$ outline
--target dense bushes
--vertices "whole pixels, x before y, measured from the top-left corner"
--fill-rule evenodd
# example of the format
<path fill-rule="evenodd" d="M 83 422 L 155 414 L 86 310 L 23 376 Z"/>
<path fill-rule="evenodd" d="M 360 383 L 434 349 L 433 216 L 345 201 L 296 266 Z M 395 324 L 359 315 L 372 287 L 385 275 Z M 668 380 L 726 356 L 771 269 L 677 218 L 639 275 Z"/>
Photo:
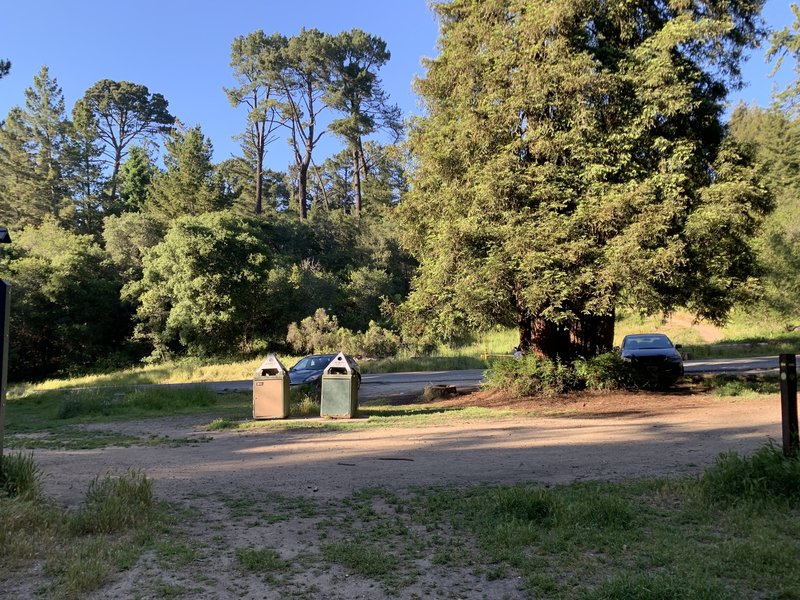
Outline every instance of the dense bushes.
<path fill-rule="evenodd" d="M 185 356 L 224 356 L 286 350 L 291 345 L 305 349 L 341 348 L 351 353 L 381 357 L 395 354 L 400 341 L 384 327 L 382 307 L 400 302 L 406 293 L 411 270 L 409 257 L 397 246 L 390 213 L 372 212 L 356 220 L 339 214 L 320 213 L 301 223 L 294 215 L 278 213 L 257 217 L 228 210 L 183 216 L 167 223 L 145 212 L 106 217 L 102 238 L 72 233 L 51 219 L 15 234 L 13 243 L 3 251 L 0 274 L 12 284 L 10 379 L 37 380 L 51 376 L 83 373 L 103 368 L 123 368 L 150 354 L 154 360 Z M 318 338 L 287 342 L 287 326 L 301 322 L 320 308 L 339 317 L 334 328 L 334 341 Z"/>
<path fill-rule="evenodd" d="M 507 390 L 518 396 L 557 394 L 584 388 L 600 390 L 625 389 L 647 389 L 656 387 L 658 383 L 635 369 L 615 353 L 607 353 L 588 359 L 580 359 L 571 364 L 528 356 L 519 360 L 507 359 L 494 362 L 486 377 L 487 387 Z"/>
<path fill-rule="evenodd" d="M 355 355 L 383 358 L 395 355 L 400 347 L 400 338 L 395 334 L 371 321 L 367 330 L 363 333 L 355 332 L 340 326 L 337 317 L 333 315 L 329 316 L 324 309 L 317 309 L 313 316 L 305 318 L 299 323 L 291 323 L 288 329 L 287 340 L 292 350 L 298 353 L 315 353 L 341 351 Z"/>
<path fill-rule="evenodd" d="M 529 356 L 518 360 L 512 359 L 505 359 L 494 362 L 491 369 L 487 374 L 487 387 L 503 389 L 511 392 L 517 396 L 526 396 L 540 394 L 550 394 L 563 393 L 581 387 L 581 382 L 572 366 L 565 363 L 551 361 Z"/>

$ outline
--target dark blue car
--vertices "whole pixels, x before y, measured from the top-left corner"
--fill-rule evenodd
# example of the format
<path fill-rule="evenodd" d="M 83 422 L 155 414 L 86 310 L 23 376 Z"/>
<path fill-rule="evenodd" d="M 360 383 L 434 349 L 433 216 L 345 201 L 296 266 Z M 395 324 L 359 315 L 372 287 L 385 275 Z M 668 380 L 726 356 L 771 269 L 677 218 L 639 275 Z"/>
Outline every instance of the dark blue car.
<path fill-rule="evenodd" d="M 671 385 L 683 376 L 684 370 L 682 357 L 678 350 L 681 345 L 675 346 L 665 334 L 635 334 L 625 336 L 620 349 L 621 358 L 629 362 L 642 374 L 655 383 L 662 386 Z"/>
<path fill-rule="evenodd" d="M 324 370 L 338 354 L 316 354 L 307 356 L 301 359 L 293 366 L 289 370 L 290 387 L 305 385 L 319 387 L 322 375 Z M 353 370 L 355 376 L 360 384 L 361 376 L 356 362 L 351 356 L 346 356 L 348 363 Z"/>

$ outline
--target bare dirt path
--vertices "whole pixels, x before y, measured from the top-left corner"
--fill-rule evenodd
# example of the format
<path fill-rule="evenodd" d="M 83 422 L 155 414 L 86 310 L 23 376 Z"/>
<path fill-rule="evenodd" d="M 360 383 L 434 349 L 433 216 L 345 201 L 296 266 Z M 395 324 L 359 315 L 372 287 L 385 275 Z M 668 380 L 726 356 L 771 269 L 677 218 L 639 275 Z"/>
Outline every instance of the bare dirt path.
<path fill-rule="evenodd" d="M 780 441 L 780 404 L 777 396 L 738 402 L 699 396 L 629 394 L 616 396 L 586 397 L 569 405 L 569 416 L 532 418 L 514 417 L 438 426 L 407 428 L 370 428 L 341 431 L 290 430 L 205 431 L 202 419 L 175 418 L 113 424 L 104 427 L 125 433 L 197 437 L 197 444 L 70 451 L 37 450 L 36 459 L 43 471 L 47 494 L 66 505 L 80 502 L 91 479 L 107 472 L 138 468 L 154 480 L 157 494 L 170 499 L 204 492 L 235 489 L 267 489 L 290 496 L 307 494 L 340 499 L 363 487 L 378 486 L 400 489 L 421 485 L 456 485 L 523 482 L 564 483 L 584 479 L 606 479 L 695 473 L 712 464 L 719 453 L 731 450 L 749 452 L 772 438 Z M 534 401 L 518 404 L 518 408 L 534 408 Z M 492 398 L 484 395 L 479 402 L 492 405 Z M 452 404 L 470 402 L 462 398 L 451 400 Z"/>
<path fill-rule="evenodd" d="M 180 507 L 180 521 L 171 531 L 172 540 L 160 550 L 146 552 L 133 567 L 121 573 L 88 598 L 163 598 L 281 600 L 288 598 L 339 600 L 384 598 L 415 600 L 422 598 L 511 599 L 528 598 L 521 575 L 513 570 L 491 577 L 483 564 L 438 563 L 413 545 L 433 535 L 410 524 L 402 538 L 411 550 L 386 549 L 403 557 L 392 572 L 396 582 L 362 576 L 325 555 L 327 545 L 337 541 L 350 546 L 363 523 L 352 514 L 356 507 L 385 511 L 380 495 L 347 504 L 353 492 L 375 486 L 402 494 L 419 486 L 470 486 L 482 483 L 534 482 L 548 485 L 588 480 L 695 474 L 712 464 L 719 453 L 732 450 L 746 453 L 781 435 L 779 397 L 733 402 L 677 391 L 671 394 L 579 395 L 563 399 L 511 402 L 502 396 L 482 393 L 447 400 L 442 408 L 471 405 L 500 407 L 562 415 L 557 417 L 518 417 L 411 428 L 362 428 L 338 431 L 261 429 L 242 432 L 208 432 L 203 426 L 209 419 L 175 418 L 103 425 L 105 429 L 137 435 L 167 435 L 175 439 L 196 438 L 198 443 L 79 451 L 36 451 L 36 460 L 43 471 L 47 494 L 68 507 L 80 502 L 94 476 L 138 468 L 154 481 L 156 494 Z M 236 555 L 242 549 L 257 551 L 265 548 L 279 556 L 283 566 L 265 575 L 243 570 Z M 42 583 L 36 571 L 24 574 L 0 590 L 0 599 L 31 597 Z"/>

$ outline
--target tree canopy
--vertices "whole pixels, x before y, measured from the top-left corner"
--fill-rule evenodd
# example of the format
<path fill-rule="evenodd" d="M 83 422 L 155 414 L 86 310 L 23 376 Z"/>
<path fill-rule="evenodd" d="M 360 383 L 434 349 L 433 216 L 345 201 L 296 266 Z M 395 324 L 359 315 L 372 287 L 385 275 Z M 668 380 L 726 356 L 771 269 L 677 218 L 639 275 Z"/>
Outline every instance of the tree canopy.
<path fill-rule="evenodd" d="M 412 127 L 410 145 L 415 165 L 411 192 L 401 204 L 407 246 L 422 263 L 404 310 L 407 328 L 443 337 L 497 323 L 519 326 L 522 346 L 549 357 L 593 354 L 611 346 L 615 310 L 622 305 L 649 313 L 687 306 L 699 316 L 721 322 L 732 305 L 754 284 L 754 256 L 748 240 L 771 203 L 744 152 L 726 137 L 721 115 L 727 90 L 739 85 L 739 64 L 743 50 L 756 44 L 762 35 L 757 2 L 694 1 L 679 4 L 645 0 L 612 5 L 599 1 L 532 2 L 519 0 L 455 0 L 434 6 L 442 22 L 439 57 L 428 62 L 426 76 L 416 84 L 429 112 Z"/>
<path fill-rule="evenodd" d="M 106 146 L 108 156 L 112 164 L 112 171 L 110 179 L 109 204 L 113 205 L 117 197 L 118 175 L 128 144 L 143 137 L 167 133 L 176 120 L 168 111 L 168 102 L 161 94 L 155 93 L 151 94 L 146 86 L 129 82 L 104 79 L 93 85 L 76 104 L 73 111 L 73 117 L 77 125 L 82 129 L 96 133 Z"/>

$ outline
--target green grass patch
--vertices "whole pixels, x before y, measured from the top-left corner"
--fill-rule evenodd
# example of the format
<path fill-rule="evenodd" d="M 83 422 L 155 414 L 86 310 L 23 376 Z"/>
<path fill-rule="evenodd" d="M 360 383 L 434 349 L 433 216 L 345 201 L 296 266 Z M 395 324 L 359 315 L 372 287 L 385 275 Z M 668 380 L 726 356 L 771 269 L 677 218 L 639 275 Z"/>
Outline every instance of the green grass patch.
<path fill-rule="evenodd" d="M 724 374 L 707 377 L 704 382 L 716 397 L 732 397 L 751 398 L 766 395 L 778 394 L 780 390 L 780 382 L 778 374 L 754 375 L 743 375 Z"/>
<path fill-rule="evenodd" d="M 258 549 L 248 548 L 239 548 L 235 550 L 235 556 L 237 563 L 242 570 L 260 574 L 266 574 L 280 572 L 286 568 L 288 563 L 280 557 L 279 553 L 275 550 L 270 548 L 262 548 Z"/>
<path fill-rule="evenodd" d="M 731 452 L 720 455 L 717 460 L 715 466 L 706 471 L 700 481 L 700 491 L 705 499 L 711 502 L 741 504 L 787 503 L 795 508 L 800 506 L 800 456 L 786 458 L 775 445 L 771 444 L 758 450 L 751 456 L 747 457 Z"/>
<path fill-rule="evenodd" d="M 369 578 L 382 579 L 391 573 L 397 564 L 397 558 L 380 546 L 375 544 L 355 544 L 349 542 L 328 544 L 323 547 L 323 557 L 330 562 L 341 564 L 356 574 Z"/>
<path fill-rule="evenodd" d="M 141 473 L 129 472 L 119 476 L 110 474 L 93 482 L 88 491 L 85 502 L 75 510 L 64 510 L 40 495 L 32 496 L 0 497 L 0 565 L 17 573 L 24 573 L 31 568 L 44 578 L 44 585 L 38 593 L 45 597 L 58 598 L 81 598 L 101 588 L 119 572 L 131 568 L 158 533 L 162 533 L 167 515 L 165 508 L 156 502 L 152 494 L 152 483 Z"/>
<path fill-rule="evenodd" d="M 35 463 L 32 454 L 16 453 L 4 453 L 0 459 L 0 497 L 4 496 L 13 498 L 36 499 L 41 495 L 41 487 L 40 483 L 41 471 Z"/>
<path fill-rule="evenodd" d="M 43 580 L 39 596 L 78 598 L 102 594 L 119 572 L 141 563 L 133 588 L 148 594 L 215 595 L 222 580 L 236 583 L 229 589 L 238 596 L 257 595 L 266 581 L 272 594 L 283 597 L 320 597 L 325 591 L 305 583 L 310 572 L 316 581 L 342 582 L 342 590 L 367 590 L 373 596 L 395 596 L 415 585 L 422 597 L 464 597 L 479 589 L 488 597 L 511 596 L 564 599 L 638 599 L 797 598 L 796 577 L 800 540 L 800 457 L 785 459 L 775 446 L 767 446 L 748 456 L 726 454 L 701 476 L 681 479 L 649 479 L 618 482 L 586 482 L 550 487 L 529 483 L 401 490 L 364 488 L 347 497 L 283 496 L 261 489 L 197 495 L 198 507 L 187 506 L 180 516 L 154 500 L 148 479 L 135 471 L 96 479 L 83 506 L 66 512 L 42 500 L 0 497 L 0 565 L 10 584 L 34 573 Z M 304 546 L 291 556 L 259 542 L 243 548 L 242 526 L 249 540 L 292 534 Z M 154 563 L 169 573 L 169 579 L 152 576 Z M 228 507 L 229 518 L 220 519 L 219 506 Z M 229 567 L 219 557 L 234 557 Z M 241 573 L 258 575 L 257 583 Z M 213 563 L 214 577 L 205 574 Z"/>
<path fill-rule="evenodd" d="M 240 403 L 243 395 L 228 394 L 221 396 L 204 387 L 175 388 L 152 387 L 145 389 L 128 389 L 106 388 L 52 391 L 7 399 L 6 416 L 7 432 L 20 433 L 58 427 L 72 423 L 87 423 L 171 415 L 204 414 L 214 411 L 223 412 Z"/>

